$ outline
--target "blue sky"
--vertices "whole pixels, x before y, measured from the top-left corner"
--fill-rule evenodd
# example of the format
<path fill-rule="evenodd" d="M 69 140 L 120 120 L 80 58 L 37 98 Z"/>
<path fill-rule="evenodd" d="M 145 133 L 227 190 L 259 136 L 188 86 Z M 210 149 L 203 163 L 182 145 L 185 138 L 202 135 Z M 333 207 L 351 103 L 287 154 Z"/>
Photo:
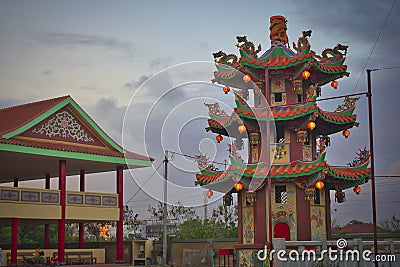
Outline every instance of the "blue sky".
<path fill-rule="evenodd" d="M 288 21 L 288 34 L 290 43 L 295 42 L 303 30 L 312 29 L 311 46 L 317 53 L 340 42 L 349 46 L 347 61 L 350 77 L 341 80 L 338 90 L 323 87 L 323 97 L 366 91 L 365 63 L 368 68 L 399 67 L 400 61 L 396 50 L 400 45 L 400 37 L 398 26 L 400 22 L 400 4 L 396 2 L 388 18 L 393 0 L 375 1 L 310 1 L 138 1 L 10 1 L 2 0 L 0 6 L 0 107 L 24 103 L 69 94 L 118 142 L 122 142 L 122 126 L 125 113 L 132 97 L 142 82 L 167 67 L 186 62 L 201 61 L 213 61 L 212 53 L 221 50 L 230 53 L 237 53 L 235 36 L 245 34 L 256 44 L 262 44 L 264 52 L 269 46 L 269 16 L 284 15 Z M 373 91 L 376 167 L 376 175 L 400 175 L 399 141 L 397 137 L 400 127 L 396 117 L 399 98 L 398 83 L 399 69 L 393 69 L 373 73 Z M 332 145 L 328 151 L 328 161 L 333 164 L 343 165 L 352 160 L 358 148 L 368 147 L 367 106 L 365 96 L 358 103 L 356 111 L 359 115 L 360 127 L 352 129 L 350 138 L 346 140 L 339 134 L 332 137 Z M 371 221 L 370 184 L 366 184 L 360 196 L 353 196 L 352 191 L 348 192 L 348 201 L 341 205 L 333 205 L 334 216 L 344 223 L 352 219 Z M 378 218 L 385 218 L 398 210 L 400 199 L 397 193 L 400 186 L 399 178 L 377 179 Z M 89 177 L 92 181 L 88 190 L 115 190 L 114 174 Z M 152 198 L 140 192 L 130 204 L 143 214 Z M 125 199 L 129 199 L 138 188 L 127 173 L 125 181 Z M 186 196 L 171 196 L 172 199 L 197 199 L 202 202 L 202 191 L 191 188 Z M 194 143 L 214 135 L 189 128 L 184 131 L 192 134 Z M 160 93 L 156 91 L 142 93 L 142 98 L 135 98 L 132 103 L 139 106 Z M 147 150 L 144 145 L 125 135 L 130 140 L 128 149 L 143 153 Z M 185 186 L 193 185 L 194 173 L 176 174 L 176 180 L 182 179 Z M 155 167 L 159 166 L 162 157 L 160 148 L 150 146 L 151 156 L 156 157 Z M 320 104 L 327 110 L 333 110 L 341 101 L 331 101 Z M 138 177 L 147 178 L 154 170 L 150 169 L 132 172 Z M 139 113 L 133 113 L 131 120 L 139 123 L 144 116 Z M 191 154 L 199 152 L 187 147 L 183 141 L 182 151 Z M 371 55 L 372 50 L 387 17 L 386 24 Z M 71 178 L 70 189 L 77 185 L 77 179 Z M 218 160 L 223 161 L 224 152 L 220 152 Z M 178 89 L 177 94 L 183 95 L 188 93 Z M 154 180 L 154 188 L 162 180 Z M 196 109 L 202 110 L 206 108 L 200 105 Z M 144 126 L 135 124 L 141 131 Z"/>

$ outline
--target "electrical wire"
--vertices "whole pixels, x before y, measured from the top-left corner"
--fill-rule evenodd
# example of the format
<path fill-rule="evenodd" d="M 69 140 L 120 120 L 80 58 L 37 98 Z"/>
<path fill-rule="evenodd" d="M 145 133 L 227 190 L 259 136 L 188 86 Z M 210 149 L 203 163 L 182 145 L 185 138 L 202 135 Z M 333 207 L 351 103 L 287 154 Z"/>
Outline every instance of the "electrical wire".
<path fill-rule="evenodd" d="M 157 171 L 162 165 L 163 163 L 162 161 L 160 164 L 153 172 L 146 180 L 140 188 L 139 186 L 139 189 L 130 197 L 128 201 L 125 202 L 125 205 L 127 205 L 139 192 L 143 190 L 143 187 L 151 178 Z"/>
<path fill-rule="evenodd" d="M 188 155 L 187 154 L 183 154 L 178 152 L 172 151 L 168 151 L 168 152 L 179 155 L 193 159 L 198 159 L 194 156 Z M 224 163 L 213 161 L 210 162 L 213 163 L 222 165 L 226 165 L 228 163 Z"/>
<path fill-rule="evenodd" d="M 397 0 L 393 0 L 392 6 L 391 7 L 380 30 L 378 35 L 375 41 L 371 51 L 366 61 L 362 70 L 361 71 L 357 81 L 354 88 L 352 92 L 354 92 L 356 89 L 358 85 L 362 75 L 364 72 L 377 44 L 383 31 L 386 26 L 388 20 Z"/>

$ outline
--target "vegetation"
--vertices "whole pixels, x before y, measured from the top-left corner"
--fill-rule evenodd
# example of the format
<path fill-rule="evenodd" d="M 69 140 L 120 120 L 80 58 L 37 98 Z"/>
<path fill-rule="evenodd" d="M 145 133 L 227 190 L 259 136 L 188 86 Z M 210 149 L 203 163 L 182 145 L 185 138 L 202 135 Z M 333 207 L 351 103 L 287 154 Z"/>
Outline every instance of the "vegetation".
<path fill-rule="evenodd" d="M 197 216 L 193 208 L 184 207 L 180 202 L 175 205 L 169 205 L 167 210 L 168 212 L 167 216 L 170 225 L 176 226 L 177 232 L 169 235 L 169 239 L 182 239 L 222 238 L 237 237 L 237 220 L 238 216 L 237 211 L 237 205 L 225 206 L 220 205 L 212 210 L 211 218 L 204 220 Z M 115 237 L 110 234 L 108 226 L 113 226 L 115 222 L 92 222 L 90 223 L 85 223 L 85 241 L 97 242 L 102 241 L 114 241 Z M 42 247 L 44 243 L 44 233 L 45 235 L 44 225 L 30 226 L 20 225 L 18 231 L 18 244 L 35 244 Z M 133 211 L 133 209 L 126 206 L 124 210 L 124 240 L 144 239 L 144 238 L 138 230 L 139 226 L 142 222 L 138 218 L 138 214 Z M 76 223 L 66 224 L 65 236 L 66 242 L 78 242 L 78 233 L 79 225 Z M 156 207 L 149 206 L 149 210 L 152 220 L 161 223 L 163 216 L 163 206 L 160 201 Z M 11 227 L 0 227 L 0 244 L 11 244 Z M 50 224 L 50 243 L 58 243 L 58 229 L 56 224 Z M 162 238 L 162 230 L 158 235 Z"/>
<path fill-rule="evenodd" d="M 380 222 L 379 225 L 382 228 L 386 230 L 398 233 L 400 233 L 400 215 L 392 215 L 391 217 Z"/>
<path fill-rule="evenodd" d="M 21 225 L 18 228 L 18 244 L 35 244 L 38 246 L 42 246 L 44 243 L 44 236 L 45 234 L 44 225 L 29 226 Z M 0 244 L 11 244 L 11 227 L 2 227 L 0 230 Z M 50 224 L 50 243 L 58 243 L 58 228 L 56 224 Z M 69 231 L 70 231 L 68 227 L 66 227 L 66 242 L 77 242 L 78 238 L 79 237 L 70 235 Z"/>

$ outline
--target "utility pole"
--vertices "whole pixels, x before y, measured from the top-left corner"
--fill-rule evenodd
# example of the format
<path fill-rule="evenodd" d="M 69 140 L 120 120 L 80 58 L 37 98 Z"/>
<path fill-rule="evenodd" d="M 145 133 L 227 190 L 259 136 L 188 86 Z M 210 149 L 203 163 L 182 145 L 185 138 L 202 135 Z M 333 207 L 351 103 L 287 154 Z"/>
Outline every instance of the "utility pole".
<path fill-rule="evenodd" d="M 164 166 L 164 190 L 163 203 L 164 201 L 163 210 L 163 264 L 166 265 L 167 263 L 167 186 L 168 176 L 167 178 L 168 172 L 168 151 L 165 151 Z"/>
<path fill-rule="evenodd" d="M 372 112 L 372 101 L 371 96 L 372 98 L 371 77 L 371 72 L 379 69 L 367 69 L 367 80 L 368 90 L 367 95 L 368 99 L 369 131 L 370 154 L 371 172 L 371 182 L 372 204 L 373 226 L 374 251 L 375 258 L 378 254 L 377 233 L 376 203 L 375 181 L 374 160 L 374 152 L 373 135 Z M 378 262 L 375 260 L 375 266 L 378 267 Z"/>
<path fill-rule="evenodd" d="M 204 219 L 205 221 L 208 217 L 208 198 L 206 193 L 204 193 Z"/>

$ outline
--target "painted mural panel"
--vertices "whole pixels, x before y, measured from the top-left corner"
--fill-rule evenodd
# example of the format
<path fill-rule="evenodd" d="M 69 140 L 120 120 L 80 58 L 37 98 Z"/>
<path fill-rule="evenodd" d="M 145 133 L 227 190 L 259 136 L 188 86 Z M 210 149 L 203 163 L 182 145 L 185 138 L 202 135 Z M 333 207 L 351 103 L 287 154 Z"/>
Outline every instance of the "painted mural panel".
<path fill-rule="evenodd" d="M 249 249 L 245 249 L 247 250 L 240 250 L 239 255 L 239 267 L 254 267 L 255 256 L 253 252 L 253 250 Z"/>
<path fill-rule="evenodd" d="M 303 161 L 310 161 L 314 160 L 312 158 L 312 149 L 310 145 L 304 145 L 302 151 Z"/>
<path fill-rule="evenodd" d="M 253 244 L 254 242 L 254 220 L 253 207 L 251 206 L 247 206 L 249 207 L 243 207 L 242 211 L 243 233 L 243 244 Z"/>
<path fill-rule="evenodd" d="M 286 201 L 280 201 L 286 203 L 276 203 L 278 198 L 285 199 L 280 196 L 276 196 L 276 184 L 272 188 L 272 218 L 273 230 L 275 225 L 279 223 L 284 223 L 288 225 L 290 230 L 290 240 L 297 240 L 297 226 L 296 203 L 296 184 L 281 184 L 286 186 Z"/>
<path fill-rule="evenodd" d="M 275 76 L 271 78 L 271 92 L 274 93 L 284 93 L 285 91 L 285 80 L 283 76 L 281 75 L 279 76 Z"/>
<path fill-rule="evenodd" d="M 325 207 L 321 206 L 316 206 L 312 205 L 310 206 L 311 226 L 311 239 L 314 240 L 322 240 L 326 239 L 326 218 Z"/>
<path fill-rule="evenodd" d="M 273 154 L 273 162 L 276 163 L 283 163 L 290 162 L 290 157 L 289 144 L 272 144 L 270 147 L 270 152 L 272 156 Z"/>

